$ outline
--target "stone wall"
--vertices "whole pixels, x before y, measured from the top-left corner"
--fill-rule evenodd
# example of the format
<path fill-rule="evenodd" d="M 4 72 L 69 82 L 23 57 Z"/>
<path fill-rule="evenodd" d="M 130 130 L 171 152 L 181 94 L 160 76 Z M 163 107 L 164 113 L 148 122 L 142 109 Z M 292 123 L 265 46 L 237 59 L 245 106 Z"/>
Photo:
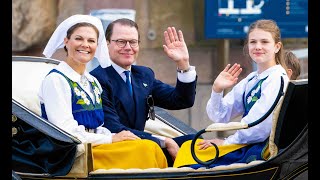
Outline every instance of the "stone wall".
<path fill-rule="evenodd" d="M 45 1 L 41 0 L 33 0 L 29 1 L 19 0 L 13 0 L 12 3 L 12 51 L 22 52 L 29 49 L 33 46 L 37 44 L 42 44 L 47 41 L 51 34 L 54 30 L 56 24 L 57 10 L 57 5 L 55 0 L 49 0 Z"/>

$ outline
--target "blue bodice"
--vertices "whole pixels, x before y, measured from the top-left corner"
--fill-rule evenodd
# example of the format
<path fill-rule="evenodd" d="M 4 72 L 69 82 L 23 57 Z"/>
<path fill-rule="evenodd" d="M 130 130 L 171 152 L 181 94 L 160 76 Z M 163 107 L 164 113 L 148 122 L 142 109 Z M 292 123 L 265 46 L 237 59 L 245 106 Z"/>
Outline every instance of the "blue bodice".
<path fill-rule="evenodd" d="M 100 126 L 103 125 L 104 121 L 104 115 L 102 107 L 101 93 L 95 81 L 89 83 L 93 92 L 94 96 L 94 97 L 93 101 L 90 96 L 81 87 L 78 83 L 73 81 L 61 72 L 55 69 L 53 69 L 47 74 L 54 73 L 58 73 L 62 75 L 68 82 L 70 86 L 72 102 L 72 112 L 74 119 L 79 123 L 77 124 L 82 125 L 86 128 L 91 129 L 95 129 Z M 45 104 L 41 103 L 41 113 L 43 118 L 47 119 L 47 115 L 45 109 Z"/>
<path fill-rule="evenodd" d="M 248 113 L 252 107 L 257 101 L 261 96 L 261 86 L 264 81 L 265 80 L 266 80 L 268 76 L 262 79 L 248 92 L 246 96 L 245 95 L 245 91 L 243 94 L 243 100 L 245 112 L 244 111 L 243 117 L 245 117 Z M 249 81 L 253 79 L 252 77 Z"/>

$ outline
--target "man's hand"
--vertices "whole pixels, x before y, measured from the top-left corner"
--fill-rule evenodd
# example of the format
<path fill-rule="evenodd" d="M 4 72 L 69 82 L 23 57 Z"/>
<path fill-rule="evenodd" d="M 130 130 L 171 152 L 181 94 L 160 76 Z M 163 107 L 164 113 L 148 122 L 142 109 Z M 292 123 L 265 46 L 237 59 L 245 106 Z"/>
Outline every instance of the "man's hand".
<path fill-rule="evenodd" d="M 171 156 L 173 161 L 174 161 L 177 155 L 179 148 L 178 144 L 172 139 L 170 138 L 166 138 L 165 140 L 165 144 L 168 151 Z"/>
<path fill-rule="evenodd" d="M 189 57 L 188 50 L 186 44 L 184 40 L 183 34 L 181 30 L 178 31 L 178 34 L 177 32 L 175 28 L 176 27 L 168 27 L 166 31 L 164 31 L 164 40 L 166 44 L 164 45 L 163 46 L 165 52 L 168 56 L 170 58 L 177 63 L 177 68 L 183 70 L 187 70 L 189 67 Z"/>

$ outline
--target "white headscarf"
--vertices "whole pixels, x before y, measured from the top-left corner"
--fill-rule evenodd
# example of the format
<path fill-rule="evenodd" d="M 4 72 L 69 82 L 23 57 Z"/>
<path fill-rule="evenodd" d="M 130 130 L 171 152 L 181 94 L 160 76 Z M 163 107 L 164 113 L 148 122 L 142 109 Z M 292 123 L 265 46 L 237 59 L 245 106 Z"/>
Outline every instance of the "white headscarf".
<path fill-rule="evenodd" d="M 88 15 L 82 15 L 78 14 L 70 17 L 66 19 L 61 23 L 59 25 L 56 29 L 52 35 L 45 48 L 43 52 L 44 55 L 48 58 L 50 58 L 56 50 L 64 47 L 64 38 L 67 37 L 67 32 L 70 27 L 78 23 L 85 22 L 92 24 L 96 27 L 99 31 L 98 45 L 94 56 L 95 57 L 97 58 L 101 66 L 104 68 L 111 65 L 110 60 L 108 49 L 106 41 L 103 27 L 102 23 L 100 19 L 96 17 Z"/>

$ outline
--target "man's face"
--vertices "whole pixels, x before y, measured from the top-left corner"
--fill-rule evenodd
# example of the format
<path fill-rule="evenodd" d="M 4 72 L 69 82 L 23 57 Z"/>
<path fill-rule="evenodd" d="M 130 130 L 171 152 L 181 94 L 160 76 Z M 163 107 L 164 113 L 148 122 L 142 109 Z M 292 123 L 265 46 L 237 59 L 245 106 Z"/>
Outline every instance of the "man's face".
<path fill-rule="evenodd" d="M 119 47 L 119 43 L 117 44 L 116 40 L 119 40 L 123 42 L 123 40 L 128 41 L 134 41 L 138 41 L 138 33 L 135 27 L 131 27 L 126 25 L 122 25 L 118 23 L 115 23 L 113 27 L 113 33 L 110 38 L 110 42 L 108 42 L 108 48 L 110 57 L 113 62 L 121 67 L 125 69 L 129 69 L 130 66 L 135 62 L 139 52 L 139 45 L 135 47 L 131 47 L 129 43 L 129 42 L 126 43 L 124 47 Z"/>

